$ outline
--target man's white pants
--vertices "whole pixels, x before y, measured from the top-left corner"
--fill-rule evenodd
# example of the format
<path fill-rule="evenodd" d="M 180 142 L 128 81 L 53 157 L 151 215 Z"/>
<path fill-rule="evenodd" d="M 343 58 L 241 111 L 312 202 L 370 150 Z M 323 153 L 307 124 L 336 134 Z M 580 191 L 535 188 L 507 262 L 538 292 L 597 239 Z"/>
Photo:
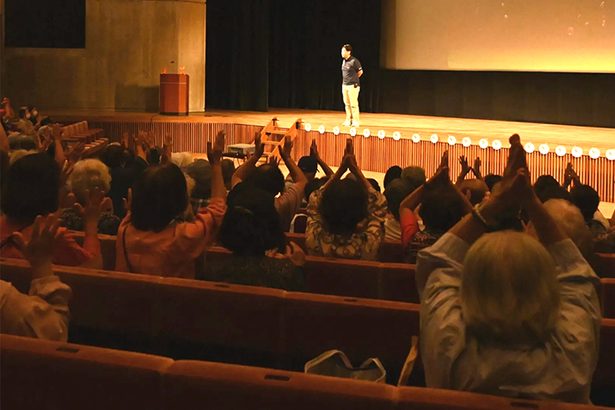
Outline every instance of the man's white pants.
<path fill-rule="evenodd" d="M 345 105 L 346 117 L 346 122 L 358 124 L 360 121 L 359 104 L 358 99 L 360 90 L 360 86 L 355 87 L 354 85 L 342 85 L 342 89 L 343 99 Z"/>

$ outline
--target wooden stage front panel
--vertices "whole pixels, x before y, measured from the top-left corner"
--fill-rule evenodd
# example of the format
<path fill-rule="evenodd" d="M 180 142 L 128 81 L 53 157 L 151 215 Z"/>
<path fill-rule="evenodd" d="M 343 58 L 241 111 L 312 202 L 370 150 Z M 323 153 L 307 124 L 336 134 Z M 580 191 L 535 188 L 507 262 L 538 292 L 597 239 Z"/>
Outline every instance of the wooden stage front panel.
<path fill-rule="evenodd" d="M 551 174 L 561 181 L 568 161 L 573 164 L 583 183 L 589 184 L 598 190 L 602 201 L 615 202 L 615 161 L 605 158 L 606 149 L 615 149 L 615 129 L 544 124 L 381 114 L 362 114 L 363 125 L 354 138 L 357 159 L 362 169 L 384 173 L 391 165 L 419 165 L 425 168 L 427 176 L 434 172 L 444 151 L 448 149 L 451 160 L 451 173 L 454 177 L 461 169 L 456 160 L 462 154 L 472 159 L 478 156 L 483 160 L 482 174 L 503 172 L 508 154 L 508 135 L 519 133 L 524 143 L 532 142 L 537 150 L 527 156 L 533 179 L 544 174 Z M 111 141 L 118 141 L 123 132 L 136 133 L 139 129 L 152 131 L 160 144 L 165 134 L 173 138 L 175 151 L 205 152 L 207 139 L 222 129 L 226 130 L 228 144 L 252 142 L 255 133 L 273 117 L 277 117 L 281 127 L 288 127 L 298 118 L 311 125 L 312 131 L 300 130 L 293 154 L 297 157 L 308 154 L 311 140 L 316 138 L 323 160 L 337 167 L 342 155 L 349 129 L 338 124 L 343 118 L 343 113 L 331 112 L 280 110 L 263 113 L 216 111 L 180 118 L 141 113 L 90 112 L 62 112 L 50 113 L 54 119 L 65 122 L 87 119 L 91 127 L 103 128 Z M 492 147 L 482 148 L 477 144 L 482 137 L 491 142 L 497 138 L 504 144 L 498 151 Z M 601 156 L 594 160 L 587 155 L 590 148 L 600 148 Z M 574 145 L 583 148 L 583 155 L 577 159 L 570 154 Z M 550 145 L 550 152 L 545 155 L 538 152 L 539 145 L 544 143 Z M 560 157 L 553 151 L 558 144 L 566 147 L 566 154 Z M 467 148 L 460 144 L 463 137 L 469 137 L 473 144 Z M 457 143 L 451 146 L 447 141 L 449 135 L 455 135 Z M 410 137 L 417 132 L 422 140 L 416 144 Z M 394 131 L 401 132 L 401 139 L 397 141 L 391 138 Z M 429 139 L 435 132 L 441 140 L 433 144 Z M 383 140 L 376 136 L 380 128 L 387 133 Z M 373 133 L 368 139 L 363 136 L 365 126 Z M 323 124 L 326 130 L 322 135 L 316 130 Z M 333 134 L 334 127 L 340 127 L 340 135 Z"/>

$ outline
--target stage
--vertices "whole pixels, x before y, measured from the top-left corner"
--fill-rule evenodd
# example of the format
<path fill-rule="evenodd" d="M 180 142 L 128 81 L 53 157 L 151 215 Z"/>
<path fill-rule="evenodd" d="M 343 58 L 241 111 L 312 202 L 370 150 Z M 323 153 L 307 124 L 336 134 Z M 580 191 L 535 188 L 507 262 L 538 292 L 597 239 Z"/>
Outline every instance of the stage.
<path fill-rule="evenodd" d="M 361 113 L 361 127 L 356 129 L 355 144 L 359 164 L 363 170 L 382 173 L 391 165 L 419 165 L 424 167 L 428 175 L 434 172 L 443 151 L 447 149 L 454 160 L 462 154 L 472 158 L 479 156 L 483 161 L 483 174 L 502 172 L 508 155 L 508 136 L 518 132 L 524 144 L 532 143 L 535 150 L 527 155 L 533 178 L 548 173 L 561 180 L 567 163 L 572 162 L 582 181 L 597 189 L 603 201 L 615 202 L 615 160 L 606 159 L 607 150 L 615 150 L 615 128 L 605 128 L 519 122 L 421 116 L 411 115 Z M 299 118 L 303 122 L 294 153 L 296 157 L 308 154 L 311 140 L 316 139 L 323 157 L 328 164 L 337 165 L 341 157 L 346 137 L 350 136 L 351 129 L 342 125 L 344 112 L 305 110 L 273 109 L 267 112 L 251 112 L 215 110 L 183 116 L 164 116 L 153 113 L 143 113 L 87 110 L 54 111 L 48 113 L 53 119 L 65 123 L 87 120 L 90 126 L 103 128 L 111 141 L 118 141 L 123 132 L 135 133 L 139 130 L 151 130 L 160 143 L 164 135 L 171 135 L 175 151 L 205 152 L 207 137 L 222 129 L 226 131 L 228 144 L 252 141 L 255 134 L 274 117 L 278 118 L 280 127 L 288 128 Z M 453 175 L 459 172 L 459 165 L 453 160 L 450 168 Z M 540 153 L 538 148 L 543 144 L 548 145 L 548 152 Z M 572 155 L 574 148 L 582 150 L 578 157 Z M 366 129 L 370 131 L 368 139 L 363 135 Z M 384 138 L 378 138 L 379 131 L 384 131 Z M 556 147 L 566 152 L 555 152 Z M 324 133 L 318 132 L 324 126 Z"/>

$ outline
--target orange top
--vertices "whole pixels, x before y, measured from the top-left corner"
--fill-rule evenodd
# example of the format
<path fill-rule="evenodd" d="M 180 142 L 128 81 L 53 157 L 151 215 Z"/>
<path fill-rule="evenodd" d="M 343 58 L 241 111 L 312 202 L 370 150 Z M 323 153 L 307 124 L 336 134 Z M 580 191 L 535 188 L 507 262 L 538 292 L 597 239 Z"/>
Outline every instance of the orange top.
<path fill-rule="evenodd" d="M 131 213 L 127 214 L 119 227 L 116 244 L 116 263 L 115 270 L 164 276 L 187 278 L 195 278 L 195 261 L 213 242 L 226 210 L 225 200 L 221 198 L 213 198 L 207 207 L 198 212 L 193 222 L 173 222 L 160 232 L 148 231 L 142 231 L 134 227 L 131 223 Z"/>

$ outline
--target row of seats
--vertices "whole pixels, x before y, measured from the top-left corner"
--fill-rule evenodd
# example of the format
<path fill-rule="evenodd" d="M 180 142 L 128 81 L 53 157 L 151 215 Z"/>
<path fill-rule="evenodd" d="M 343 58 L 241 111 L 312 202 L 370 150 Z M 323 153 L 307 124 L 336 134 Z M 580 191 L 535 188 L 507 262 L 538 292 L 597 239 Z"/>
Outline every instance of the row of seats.
<path fill-rule="evenodd" d="M 514 399 L 481 394 L 417 387 L 403 387 L 270 369 L 192 360 L 173 360 L 166 357 L 73 344 L 46 341 L 6 335 L 0 335 L 1 359 L 0 383 L 3 391 L 0 400 L 2 410 L 37 410 L 43 408 L 53 410 L 87 409 L 94 410 L 102 409 L 129 410 L 140 408 L 151 410 L 200 408 L 215 409 L 348 409 L 469 410 L 494 409 L 577 410 L 606 408 L 545 401 Z"/>
<path fill-rule="evenodd" d="M 90 129 L 87 121 L 82 121 L 64 126 L 62 128 L 63 134 L 63 138 L 69 141 L 81 141 L 85 143 L 90 143 L 94 142 L 98 138 L 103 136 L 104 130 L 99 128 L 94 128 Z"/>
<path fill-rule="evenodd" d="M 400 263 L 389 263 L 308 256 L 304 270 L 306 279 L 306 292 L 314 293 L 408 302 L 419 303 L 419 298 L 414 279 L 415 265 Z M 615 278 L 602 278 L 600 293 L 603 306 L 603 316 L 615 319 Z M 103 268 L 107 270 L 113 270 L 115 265 L 116 245 L 116 236 L 100 235 L 103 260 Z M 222 263 L 233 255 L 225 248 L 214 246 L 208 250 L 205 263 L 213 261 Z M 76 232 L 78 242 L 83 240 L 83 233 Z M 300 236 L 294 234 L 289 234 L 292 239 Z M 615 258 L 608 255 L 615 263 Z"/>
<path fill-rule="evenodd" d="M 273 289 L 162 277 L 57 266 L 55 270 L 62 280 L 72 287 L 74 295 L 71 305 L 70 341 L 159 354 L 177 358 L 192 358 L 300 371 L 306 361 L 329 349 L 339 349 L 345 352 L 353 362 L 359 363 L 370 357 L 378 357 L 387 369 L 389 382 L 396 381 L 411 345 L 412 336 L 419 335 L 419 308 L 417 304 L 290 292 Z M 615 319 L 603 319 L 599 365 L 594 380 L 594 388 L 615 389 Z M 28 289 L 30 273 L 26 261 L 2 258 L 0 276 L 24 292 Z"/>

